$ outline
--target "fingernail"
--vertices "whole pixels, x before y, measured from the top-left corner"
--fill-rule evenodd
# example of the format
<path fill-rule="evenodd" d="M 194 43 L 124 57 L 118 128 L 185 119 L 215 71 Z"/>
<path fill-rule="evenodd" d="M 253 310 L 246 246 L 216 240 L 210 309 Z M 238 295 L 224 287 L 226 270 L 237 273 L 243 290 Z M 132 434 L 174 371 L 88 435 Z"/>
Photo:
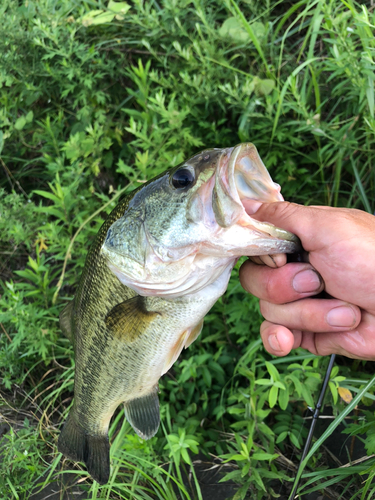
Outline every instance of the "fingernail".
<path fill-rule="evenodd" d="M 268 337 L 268 341 L 271 348 L 275 351 L 281 351 L 280 345 L 277 338 L 277 335 L 273 334 L 275 335 L 271 335 Z"/>
<path fill-rule="evenodd" d="M 321 281 L 318 275 L 315 271 L 308 269 L 310 270 L 305 270 L 298 273 L 295 276 L 292 283 L 293 287 L 296 292 L 303 293 L 314 292 L 320 289 Z"/>
<path fill-rule="evenodd" d="M 351 327 L 355 325 L 356 319 L 355 314 L 352 308 L 345 306 L 341 306 L 333 309 L 329 311 L 326 317 L 327 322 L 330 326 L 341 327 Z"/>

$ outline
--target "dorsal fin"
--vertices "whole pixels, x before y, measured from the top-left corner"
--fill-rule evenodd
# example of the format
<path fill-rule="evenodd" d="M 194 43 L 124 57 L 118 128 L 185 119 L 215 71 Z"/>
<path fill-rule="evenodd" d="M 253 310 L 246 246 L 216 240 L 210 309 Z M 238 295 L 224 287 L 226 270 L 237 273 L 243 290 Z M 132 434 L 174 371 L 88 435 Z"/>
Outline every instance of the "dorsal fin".
<path fill-rule="evenodd" d="M 66 305 L 60 314 L 59 319 L 59 321 L 60 327 L 63 333 L 72 343 L 74 342 L 72 326 L 73 303 L 73 300 Z"/>
<path fill-rule="evenodd" d="M 147 310 L 145 298 L 138 295 L 135 296 L 115 306 L 107 315 L 105 321 L 107 326 L 115 336 L 120 338 L 125 341 L 132 342 L 146 330 L 149 324 L 155 317 L 161 313 Z"/>

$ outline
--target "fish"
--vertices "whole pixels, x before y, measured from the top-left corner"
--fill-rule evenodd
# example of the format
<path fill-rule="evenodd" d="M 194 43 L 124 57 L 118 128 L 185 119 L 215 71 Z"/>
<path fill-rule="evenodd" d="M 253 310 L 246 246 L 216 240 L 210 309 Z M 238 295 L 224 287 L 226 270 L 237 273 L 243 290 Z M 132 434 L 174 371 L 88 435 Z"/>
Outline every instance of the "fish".
<path fill-rule="evenodd" d="M 180 355 L 200 334 L 205 316 L 216 301 L 226 290 L 232 269 L 240 256 L 267 256 L 296 252 L 301 247 L 298 238 L 293 234 L 266 222 L 260 222 L 250 217 L 252 202 L 255 210 L 259 203 L 283 201 L 279 185 L 274 184 L 253 143 L 243 143 L 234 147 L 208 149 L 196 154 L 179 165 L 168 169 L 121 199 L 102 225 L 88 253 L 75 296 L 60 314 L 60 328 L 73 344 L 75 359 L 74 400 L 58 440 L 58 450 L 72 460 L 84 462 L 91 477 L 101 484 L 107 483 L 110 475 L 110 447 L 108 433 L 111 417 L 122 403 L 126 420 L 143 440 L 155 436 L 160 424 L 158 381 L 171 367 Z"/>

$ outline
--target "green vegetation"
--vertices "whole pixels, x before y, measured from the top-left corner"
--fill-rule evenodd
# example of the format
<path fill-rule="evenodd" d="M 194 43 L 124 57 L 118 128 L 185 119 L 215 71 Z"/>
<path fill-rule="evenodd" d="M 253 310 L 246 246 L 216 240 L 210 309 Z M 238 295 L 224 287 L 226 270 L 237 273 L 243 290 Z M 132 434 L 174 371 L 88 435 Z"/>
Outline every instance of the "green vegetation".
<path fill-rule="evenodd" d="M 307 428 L 302 418 L 307 405 L 314 406 L 327 360 L 298 350 L 284 359 L 274 359 L 263 350 L 259 338 L 260 318 L 257 301 L 240 289 L 237 266 L 226 294 L 207 316 L 203 333 L 160 382 L 162 424 L 157 436 L 146 443 L 133 434 L 119 409 L 111 425 L 111 483 L 99 488 L 79 465 L 68 461 L 55 449 L 59 430 L 72 399 L 74 368 L 72 348 L 59 331 L 57 316 L 75 289 L 89 247 L 104 218 L 121 195 L 204 147 L 229 147 L 243 141 L 253 142 L 287 200 L 301 203 L 353 207 L 375 212 L 374 9 L 348 0 L 257 1 L 253 0 L 158 0 L 126 2 L 78 2 L 74 0 L 2 0 L 0 7 L 0 270 L 1 274 L 0 321 L 1 414 L 11 428 L 2 438 L 0 498 L 22 500 L 74 469 L 75 490 L 86 491 L 86 499 L 202 499 L 196 471 L 197 457 L 221 466 L 222 480 L 236 483 L 234 500 L 272 498 L 287 491 L 293 479 Z M 375 453 L 375 412 L 352 411 L 356 404 L 371 406 L 374 398 L 369 364 L 340 358 L 332 375 L 326 400 L 338 417 L 313 447 L 299 491 L 335 491 L 345 499 L 374 497 L 374 458 L 343 468 L 327 460 L 324 441 L 340 420 L 350 435 L 360 435 L 368 455 Z M 357 398 L 347 405 L 338 394 L 345 386 Z M 351 437 L 340 436 L 350 462 Z"/>

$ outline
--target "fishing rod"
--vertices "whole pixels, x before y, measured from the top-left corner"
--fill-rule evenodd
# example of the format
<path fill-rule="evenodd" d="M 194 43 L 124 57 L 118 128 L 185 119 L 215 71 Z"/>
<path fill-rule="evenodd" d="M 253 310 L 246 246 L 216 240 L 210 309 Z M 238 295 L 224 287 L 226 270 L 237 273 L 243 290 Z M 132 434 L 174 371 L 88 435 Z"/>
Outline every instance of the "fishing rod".
<path fill-rule="evenodd" d="M 294 480 L 293 489 L 289 496 L 288 500 L 292 500 L 295 498 L 299 484 L 302 476 L 298 474 L 302 468 L 302 463 L 306 457 L 309 451 L 311 444 L 314 432 L 315 427 L 321 411 L 326 391 L 330 378 L 330 377 L 335 360 L 337 354 L 331 354 L 329 362 L 324 379 L 318 401 L 314 410 L 310 408 L 313 412 L 312 420 L 308 436 L 306 440 L 297 471 L 297 476 L 295 482 Z"/>

